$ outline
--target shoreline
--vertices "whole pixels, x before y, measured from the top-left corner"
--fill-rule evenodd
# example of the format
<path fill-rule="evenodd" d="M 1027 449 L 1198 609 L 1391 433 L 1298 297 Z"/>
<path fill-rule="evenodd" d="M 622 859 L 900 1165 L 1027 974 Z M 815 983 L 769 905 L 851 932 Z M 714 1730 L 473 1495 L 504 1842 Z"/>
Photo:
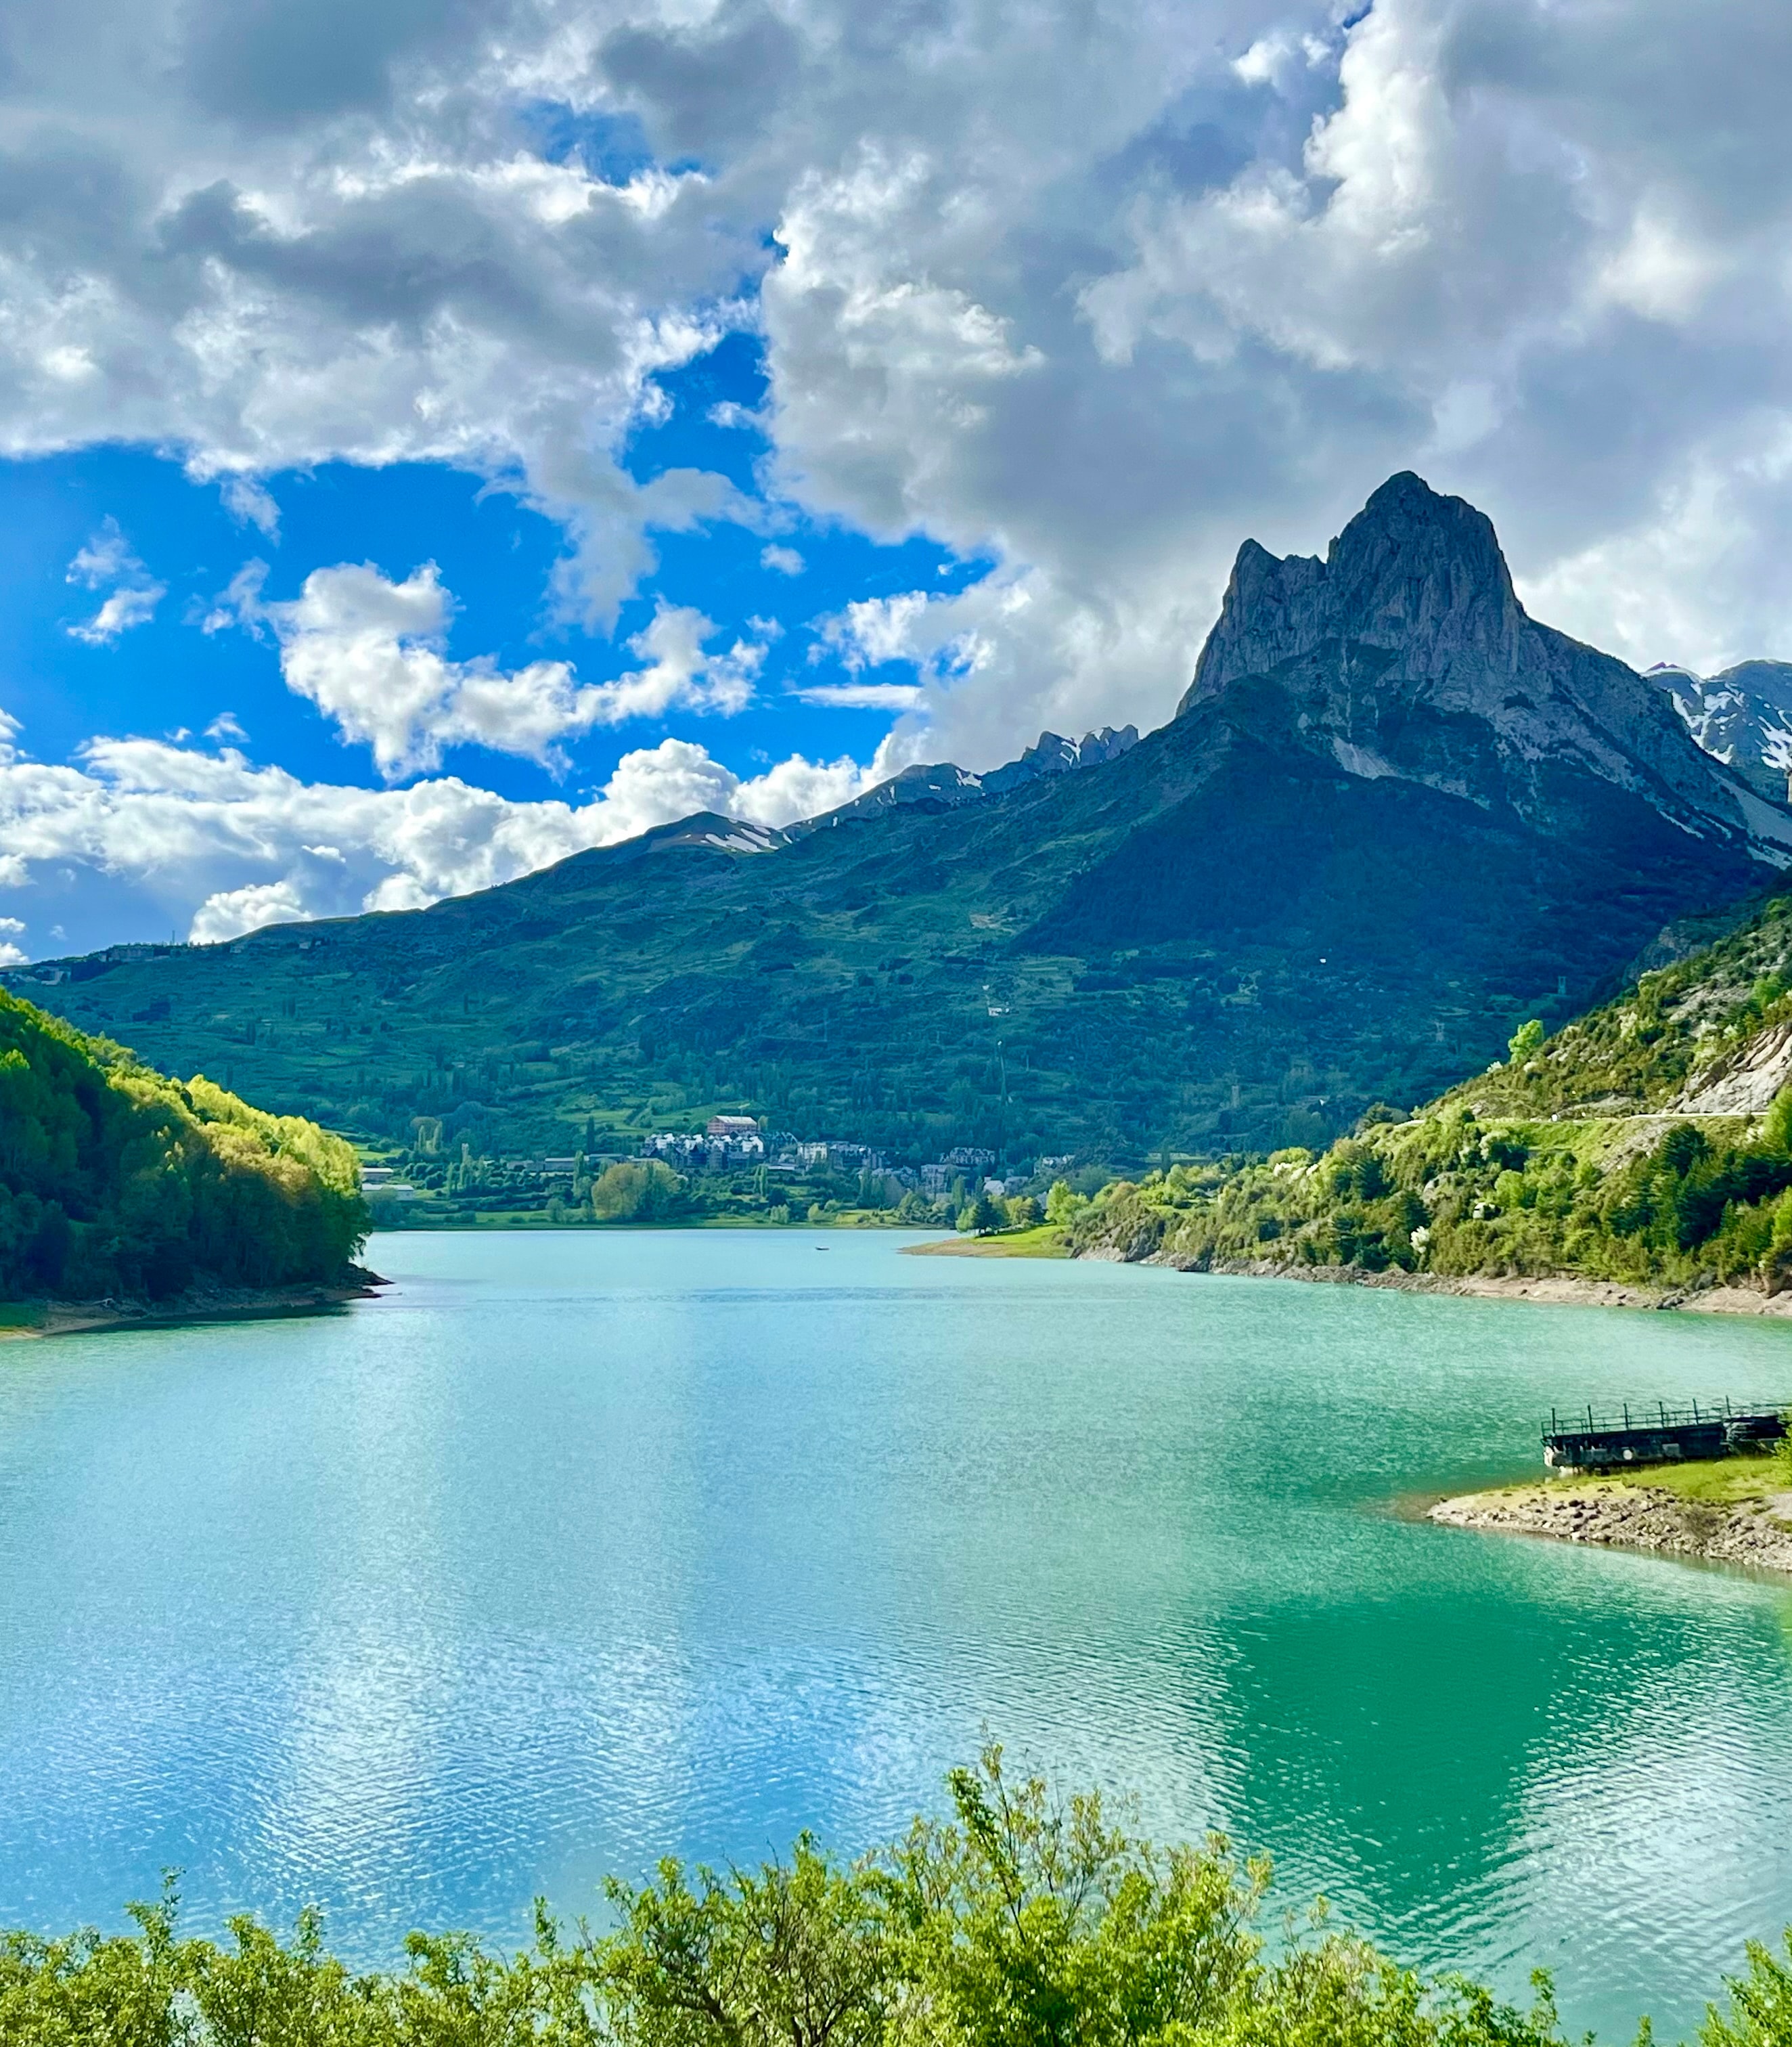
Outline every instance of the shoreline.
<path fill-rule="evenodd" d="M 317 1283 L 271 1289 L 215 1289 L 188 1294 L 164 1302 L 108 1300 L 99 1302 L 44 1302 L 41 1306 L 41 1319 L 34 1325 L 0 1327 L 0 1343 L 133 1329 L 164 1328 L 207 1322 L 255 1320 L 315 1313 L 358 1300 L 377 1298 L 379 1290 L 392 1283 L 377 1274 L 353 1267 L 355 1277 L 333 1284 Z"/>
<path fill-rule="evenodd" d="M 1054 1225 L 1041 1225 L 1010 1234 L 992 1234 L 981 1237 L 960 1236 L 936 1239 L 903 1247 L 900 1255 L 978 1257 L 1005 1259 L 1067 1259 L 1072 1256 L 1063 1241 L 1064 1231 Z"/>
<path fill-rule="evenodd" d="M 1669 1468 L 1661 1476 L 1722 1471 L 1735 1462 L 1737 1498 L 1694 1497 L 1669 1485 L 1612 1478 L 1528 1483 L 1439 1500 L 1427 1510 L 1425 1518 L 1435 1525 L 1500 1534 L 1535 1537 L 1764 1570 L 1792 1577 L 1792 1491 L 1775 1489 L 1777 1474 L 1763 1474 L 1751 1491 L 1748 1467 L 1765 1461 L 1724 1461 L 1724 1465 Z"/>
<path fill-rule="evenodd" d="M 1103 1247 L 1072 1256 L 1114 1263 L 1139 1263 L 1223 1276 L 1277 1278 L 1318 1284 L 1347 1285 L 1450 1297 L 1531 1302 L 1540 1305 L 1634 1308 L 1659 1312 L 1746 1315 L 1762 1318 L 1792 1318 L 1792 1292 L 1771 1297 L 1750 1288 L 1728 1286 L 1694 1290 L 1593 1279 L 1566 1275 L 1514 1276 L 1376 1271 L 1351 1266 L 1311 1266 L 1265 1260 L 1217 1261 L 1204 1263 L 1157 1252 L 1135 1261 Z"/>

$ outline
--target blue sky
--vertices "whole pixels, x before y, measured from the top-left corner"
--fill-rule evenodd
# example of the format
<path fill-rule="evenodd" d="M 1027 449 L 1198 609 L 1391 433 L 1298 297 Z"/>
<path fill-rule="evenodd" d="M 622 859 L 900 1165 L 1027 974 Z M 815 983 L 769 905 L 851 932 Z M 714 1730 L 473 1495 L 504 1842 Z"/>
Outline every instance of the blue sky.
<path fill-rule="evenodd" d="M 265 605 L 293 601 L 313 570 L 365 562 L 396 583 L 432 562 L 454 602 L 444 645 L 448 658 L 515 669 L 544 658 L 570 663 L 580 683 L 606 681 L 641 665 L 629 644 L 662 602 L 697 608 L 714 625 L 716 645 L 743 638 L 767 648 L 751 702 L 731 714 L 689 707 L 573 734 L 550 762 L 450 741 L 439 772 L 466 777 L 511 800 L 586 802 L 600 795 L 625 753 L 667 737 L 693 742 L 745 780 L 795 752 L 821 760 L 871 761 L 898 713 L 895 705 L 818 698 L 817 691 L 912 687 L 919 671 L 913 659 L 872 662 L 828 630 L 850 603 L 916 591 L 956 594 L 990 569 L 920 536 L 888 544 L 768 500 L 755 474 L 767 443 L 753 416 L 765 398 L 760 351 L 751 336 L 737 334 L 657 381 L 662 393 L 621 449 L 627 471 L 641 483 L 674 468 L 724 475 L 765 513 L 758 529 L 724 519 L 652 536 L 658 565 L 619 609 L 612 632 L 569 615 L 553 598 L 554 570 L 566 553 L 564 530 L 512 489 L 438 462 L 376 467 L 335 462 L 257 478 L 276 514 L 264 529 L 230 505 L 218 481 L 195 481 L 174 455 L 110 446 L 0 465 L 0 702 L 18 725 L 17 743 L 44 763 L 74 760 L 97 735 L 230 749 L 308 780 L 381 789 L 421 777 L 382 776 L 370 753 L 286 685 L 275 637 L 214 619 L 221 596 L 248 565 L 265 563 Z M 31 892 L 0 893 L 7 912 L 40 907 L 46 884 L 62 904 L 36 950 L 77 949 L 174 931 L 156 895 L 82 877 L 71 891 L 45 875 Z M 148 617 L 102 639 L 80 635 L 118 588 L 160 590 Z M 124 572 L 91 585 L 70 566 L 112 532 L 131 559 Z"/>
<path fill-rule="evenodd" d="M 1639 665 L 1792 656 L 1792 162 L 1782 145 L 1792 14 L 1771 0 L 1223 0 L 868 10 L 846 0 L 373 0 L 305 8 L 213 0 L 13 0 L 0 42 L 0 963 L 172 931 L 214 942 L 272 920 L 411 907 L 494 883 L 702 807 L 776 824 L 828 808 L 914 759 L 990 768 L 1049 729 L 1161 722 L 1186 684 L 1240 541 L 1318 552 L 1388 474 L 1410 467 L 1491 513 L 1532 612 Z"/>
<path fill-rule="evenodd" d="M 695 746 L 746 782 L 794 754 L 844 768 L 823 798 L 853 794 L 919 681 L 917 658 L 879 659 L 843 631 L 848 606 L 920 593 L 950 598 L 975 585 L 993 566 L 918 535 L 881 544 L 836 518 L 814 518 L 766 489 L 763 349 L 752 335 L 733 331 L 686 363 L 662 373 L 617 451 L 621 468 L 642 486 L 670 471 L 701 471 L 731 482 L 750 513 L 651 534 L 653 566 L 607 621 L 580 617 L 554 594 L 568 536 L 516 484 L 438 462 L 325 463 L 257 475 L 249 501 L 231 478 L 199 480 L 175 453 L 109 445 L 0 465 L 0 703 L 16 724 L 15 745 L 41 763 L 84 763 L 96 739 L 147 741 L 280 767 L 302 781 L 380 791 L 456 776 L 517 804 L 599 802 L 624 755 L 669 738 Z M 568 663 L 579 684 L 604 683 L 641 667 L 633 642 L 664 604 L 701 611 L 718 648 L 743 640 L 763 652 L 740 709 L 685 706 L 566 734 L 544 759 L 449 739 L 427 772 L 383 773 L 371 750 L 286 682 L 279 637 L 251 618 L 219 621 L 234 579 L 254 573 L 261 607 L 292 604 L 314 571 L 364 563 L 396 584 L 432 563 L 452 601 L 441 646 L 448 660 L 513 671 L 544 660 Z M 37 957 L 139 938 L 188 935 L 181 884 L 47 864 L 0 900 Z M 95 632 L 104 602 L 118 591 L 145 594 L 139 617 Z"/>

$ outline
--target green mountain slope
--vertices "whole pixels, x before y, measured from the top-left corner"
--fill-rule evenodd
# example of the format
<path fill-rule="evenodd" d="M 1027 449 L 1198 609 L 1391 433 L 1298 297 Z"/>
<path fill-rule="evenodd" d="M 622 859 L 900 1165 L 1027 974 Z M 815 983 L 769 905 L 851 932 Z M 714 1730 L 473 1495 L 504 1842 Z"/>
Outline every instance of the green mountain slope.
<path fill-rule="evenodd" d="M 1582 1011 L 1673 921 L 1762 893 L 1792 855 L 1792 821 L 1698 749 L 1660 689 L 1524 616 L 1485 518 L 1407 476 L 1384 486 L 1320 562 L 1245 549 L 1188 699 L 1172 722 L 1111 758 L 967 799 L 954 770 L 939 800 L 861 804 L 786 834 L 702 817 L 423 912 L 267 930 L 227 946 L 99 955 L 32 993 L 86 1027 L 126 1036 L 160 1067 L 220 1073 L 262 1101 L 350 1128 L 400 1137 L 421 1116 L 485 1153 L 572 1149 L 592 1117 L 608 1145 L 722 1106 L 747 1106 L 806 1136 L 859 1139 L 913 1159 L 971 1142 L 1015 1161 L 1064 1152 L 1122 1165 L 1166 1148 L 1196 1153 L 1328 1140 L 1376 1098 L 1416 1101 L 1494 1056 L 1522 1019 Z"/>
<path fill-rule="evenodd" d="M 27 1004 L 0 993 L 0 1298 L 172 1298 L 197 1287 L 265 1288 L 338 1279 L 360 1247 L 368 1225 L 353 1150 L 307 1121 L 267 1116 L 200 1078 L 184 1087 L 148 1070 L 116 1045 L 87 1037 Z"/>
<path fill-rule="evenodd" d="M 1385 1111 L 1319 1156 L 1292 1148 L 1258 1161 L 1172 1171 L 1110 1186 L 1071 1225 L 1071 1245 L 1079 1254 L 1154 1259 L 1186 1267 L 1348 1267 L 1455 1276 L 1563 1275 L 1674 1286 L 1742 1285 L 1775 1294 L 1792 1283 L 1792 897 L 1778 898 L 1740 928 L 1688 960 L 1644 976 L 1621 996 L 1548 1039 L 1535 1024 L 1515 1035 L 1508 1059 L 1401 1120 Z"/>

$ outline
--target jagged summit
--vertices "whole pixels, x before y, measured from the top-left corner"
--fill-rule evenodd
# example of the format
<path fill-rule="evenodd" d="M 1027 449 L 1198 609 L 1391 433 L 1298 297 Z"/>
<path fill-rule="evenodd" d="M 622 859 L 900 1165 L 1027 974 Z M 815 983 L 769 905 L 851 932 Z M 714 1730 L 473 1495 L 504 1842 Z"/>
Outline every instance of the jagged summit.
<path fill-rule="evenodd" d="M 1759 793 L 1778 803 L 1787 800 L 1789 775 L 1792 775 L 1792 663 L 1753 659 L 1705 678 L 1673 664 L 1659 664 L 1648 671 L 1648 680 L 1666 691 L 1695 741 L 1705 751 L 1731 767 Z"/>
<path fill-rule="evenodd" d="M 1218 621 L 1205 644 L 1178 714 L 1215 695 L 1239 676 L 1264 673 L 1333 639 L 1403 651 L 1441 680 L 1466 661 L 1481 666 L 1511 661 L 1520 629 L 1526 622 L 1490 520 L 1462 499 L 1437 493 L 1412 472 L 1400 472 L 1383 484 L 1332 544 L 1325 559 L 1295 555 L 1279 559 L 1253 540 L 1241 546 Z"/>
<path fill-rule="evenodd" d="M 1491 520 L 1463 499 L 1434 492 L 1419 476 L 1402 471 L 1382 485 L 1331 544 L 1326 557 L 1276 557 L 1250 540 L 1240 549 L 1218 620 L 1204 646 L 1178 718 L 1222 706 L 1257 731 L 1329 753 L 1349 773 L 1415 781 L 1519 816 L 1545 832 L 1590 829 L 1614 790 L 1637 799 L 1683 830 L 1746 842 L 1753 857 L 1792 861 L 1792 817 L 1692 742 L 1665 693 L 1620 661 L 1531 619 L 1519 602 Z"/>
<path fill-rule="evenodd" d="M 1041 777 L 1102 764 L 1118 757 L 1138 742 L 1137 727 L 1130 724 L 1118 730 L 1108 726 L 1086 733 L 1080 741 L 1068 740 L 1048 729 L 1017 759 L 979 777 L 984 792 L 995 794 Z"/>
<path fill-rule="evenodd" d="M 798 833 L 910 805 L 926 804 L 936 808 L 953 808 L 987 795 L 998 795 L 1029 782 L 1114 760 L 1139 742 L 1137 729 L 1130 724 L 1118 730 L 1106 726 L 1076 742 L 1046 730 L 1015 760 L 979 775 L 948 763 L 912 765 L 845 805 L 820 818 L 790 828 Z"/>

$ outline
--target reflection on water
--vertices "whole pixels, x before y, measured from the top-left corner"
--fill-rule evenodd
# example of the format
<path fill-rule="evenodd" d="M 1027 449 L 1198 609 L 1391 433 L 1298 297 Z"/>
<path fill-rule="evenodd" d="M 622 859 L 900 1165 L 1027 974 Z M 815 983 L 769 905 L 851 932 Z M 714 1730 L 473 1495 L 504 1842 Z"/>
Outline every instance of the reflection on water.
<path fill-rule="evenodd" d="M 246 1905 L 282 1919 L 311 1899 L 357 1957 L 388 1960 L 413 1922 L 520 1935 L 534 1892 L 585 1911 L 604 1871 L 638 1874 L 661 1852 L 745 1859 L 809 1826 L 847 1849 L 890 1834 L 988 1730 L 1065 1778 L 1133 1789 L 1154 1832 L 1219 1827 L 1274 1855 L 1288 1903 L 1315 1892 L 1412 1960 L 1493 1971 L 1515 1992 L 1539 1962 L 1557 1969 L 1568 2018 L 1624 2038 L 1644 2007 L 1669 2035 L 1690 2026 L 1744 1941 L 1792 1920 L 1792 1681 L 1786 1591 L 1737 1574 L 1416 1526 L 1382 1511 L 1392 1495 L 1524 1472 L 1552 1401 L 1792 1395 L 1792 1329 L 1061 1265 L 902 1259 L 892 1237 L 804 1233 L 381 1238 L 375 1258 L 401 1285 L 339 1318 L 12 1345 L 0 1363 L 0 1916 L 49 1929 L 118 1911 L 178 1863 L 195 1924 Z"/>

